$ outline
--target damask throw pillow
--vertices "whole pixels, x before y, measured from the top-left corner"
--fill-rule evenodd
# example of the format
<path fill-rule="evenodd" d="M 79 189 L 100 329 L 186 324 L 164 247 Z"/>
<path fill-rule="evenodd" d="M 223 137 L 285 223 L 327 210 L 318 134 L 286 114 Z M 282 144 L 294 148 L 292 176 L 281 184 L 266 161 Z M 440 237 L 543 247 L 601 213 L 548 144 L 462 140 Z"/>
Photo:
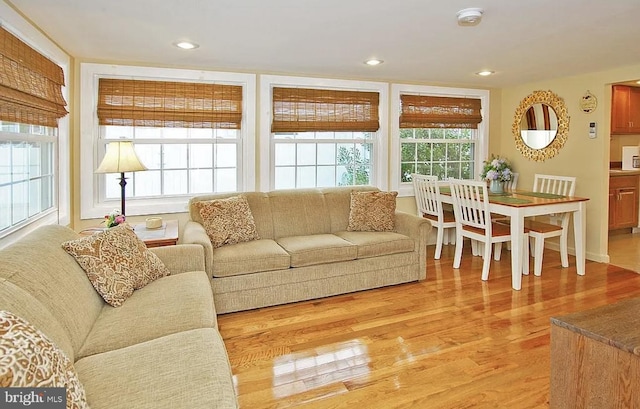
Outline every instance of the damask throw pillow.
<path fill-rule="evenodd" d="M 88 409 L 84 387 L 80 382 L 72 362 L 68 358 L 48 337 L 25 320 L 7 311 L 0 311 L 0 387 L 36 387 L 40 388 L 55 387 L 66 387 L 67 409 Z"/>
<path fill-rule="evenodd" d="M 369 192 L 352 192 L 351 196 L 349 220 L 347 231 L 393 231 L 395 228 L 395 213 L 397 192 L 385 192 L 371 191 Z"/>
<path fill-rule="evenodd" d="M 143 241 L 139 239 L 130 226 L 125 224 L 117 226 L 96 234 L 65 242 L 62 245 L 65 250 L 73 256 L 86 273 L 93 286 L 106 302 L 115 307 L 119 306 L 137 290 L 142 288 L 152 281 L 170 274 L 169 270 L 155 254 L 149 251 Z"/>
<path fill-rule="evenodd" d="M 219 199 L 194 203 L 200 214 L 203 220 L 203 225 L 207 234 L 209 237 L 214 248 L 217 248 L 227 244 L 233 244 L 255 240 L 259 239 L 254 219 L 247 201 L 243 195 L 239 195 L 223 199 Z"/>

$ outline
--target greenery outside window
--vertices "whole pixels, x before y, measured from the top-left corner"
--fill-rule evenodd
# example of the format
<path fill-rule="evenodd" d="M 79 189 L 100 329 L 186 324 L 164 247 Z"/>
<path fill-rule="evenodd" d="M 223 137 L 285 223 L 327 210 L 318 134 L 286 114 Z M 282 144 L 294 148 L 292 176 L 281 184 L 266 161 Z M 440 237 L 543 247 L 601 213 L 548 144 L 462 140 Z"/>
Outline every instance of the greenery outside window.
<path fill-rule="evenodd" d="M 391 166 L 392 187 L 398 190 L 401 196 L 413 195 L 411 174 L 415 173 L 438 176 L 441 181 L 449 178 L 474 179 L 479 174 L 482 161 L 487 152 L 489 91 L 464 89 L 393 84 L 391 110 L 398 115 L 391 119 L 392 139 L 392 162 Z"/>
<path fill-rule="evenodd" d="M 386 161 L 381 159 L 383 152 L 381 141 L 385 134 L 381 129 L 381 106 L 386 99 L 383 93 L 383 85 L 375 83 L 362 83 L 354 81 L 320 81 L 294 78 L 265 76 L 265 86 L 270 97 L 267 114 L 270 122 L 267 130 L 264 123 L 262 129 L 269 132 L 270 147 L 267 161 L 269 178 L 268 186 L 263 182 L 263 190 L 360 185 L 374 185 L 381 186 L 386 178 L 382 178 Z"/>

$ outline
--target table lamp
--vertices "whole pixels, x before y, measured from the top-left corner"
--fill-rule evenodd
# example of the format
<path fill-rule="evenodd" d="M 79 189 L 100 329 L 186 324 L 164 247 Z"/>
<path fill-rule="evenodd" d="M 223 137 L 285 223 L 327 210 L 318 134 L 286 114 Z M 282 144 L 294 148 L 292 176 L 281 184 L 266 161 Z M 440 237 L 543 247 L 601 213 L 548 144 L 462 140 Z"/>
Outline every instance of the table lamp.
<path fill-rule="evenodd" d="M 147 167 L 142 164 L 136 154 L 133 145 L 131 141 L 114 141 L 107 144 L 105 156 L 97 169 L 95 173 L 120 173 L 121 199 L 121 214 L 125 217 L 125 189 L 126 183 L 125 172 L 130 172 L 147 170 Z"/>

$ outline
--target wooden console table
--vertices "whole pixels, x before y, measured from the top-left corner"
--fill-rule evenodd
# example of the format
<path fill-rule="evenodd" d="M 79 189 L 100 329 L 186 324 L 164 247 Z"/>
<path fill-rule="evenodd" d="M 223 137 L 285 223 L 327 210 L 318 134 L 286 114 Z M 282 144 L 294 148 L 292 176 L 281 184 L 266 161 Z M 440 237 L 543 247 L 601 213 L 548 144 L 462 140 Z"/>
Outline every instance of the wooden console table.
<path fill-rule="evenodd" d="M 627 300 L 597 308 L 560 317 L 551 317 L 551 357 L 550 408 L 640 408 L 640 390 L 637 386 L 640 382 L 640 298 Z"/>

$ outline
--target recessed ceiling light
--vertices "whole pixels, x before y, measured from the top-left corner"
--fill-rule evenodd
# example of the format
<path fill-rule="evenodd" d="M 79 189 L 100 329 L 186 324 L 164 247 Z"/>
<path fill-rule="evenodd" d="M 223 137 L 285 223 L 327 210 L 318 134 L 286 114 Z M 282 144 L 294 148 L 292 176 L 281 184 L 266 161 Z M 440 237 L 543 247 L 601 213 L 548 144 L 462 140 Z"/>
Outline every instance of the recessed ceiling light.
<path fill-rule="evenodd" d="M 185 41 L 180 41 L 182 42 L 178 42 L 174 43 L 175 46 L 186 50 L 194 49 L 199 47 L 199 45 L 194 43 Z"/>
<path fill-rule="evenodd" d="M 365 60 L 365 64 L 372 66 L 376 66 L 381 64 L 385 61 L 377 59 L 370 59 L 366 61 Z"/>
<path fill-rule="evenodd" d="M 494 74 L 496 72 L 488 70 L 484 70 L 476 73 L 476 74 L 480 76 L 489 76 Z"/>

